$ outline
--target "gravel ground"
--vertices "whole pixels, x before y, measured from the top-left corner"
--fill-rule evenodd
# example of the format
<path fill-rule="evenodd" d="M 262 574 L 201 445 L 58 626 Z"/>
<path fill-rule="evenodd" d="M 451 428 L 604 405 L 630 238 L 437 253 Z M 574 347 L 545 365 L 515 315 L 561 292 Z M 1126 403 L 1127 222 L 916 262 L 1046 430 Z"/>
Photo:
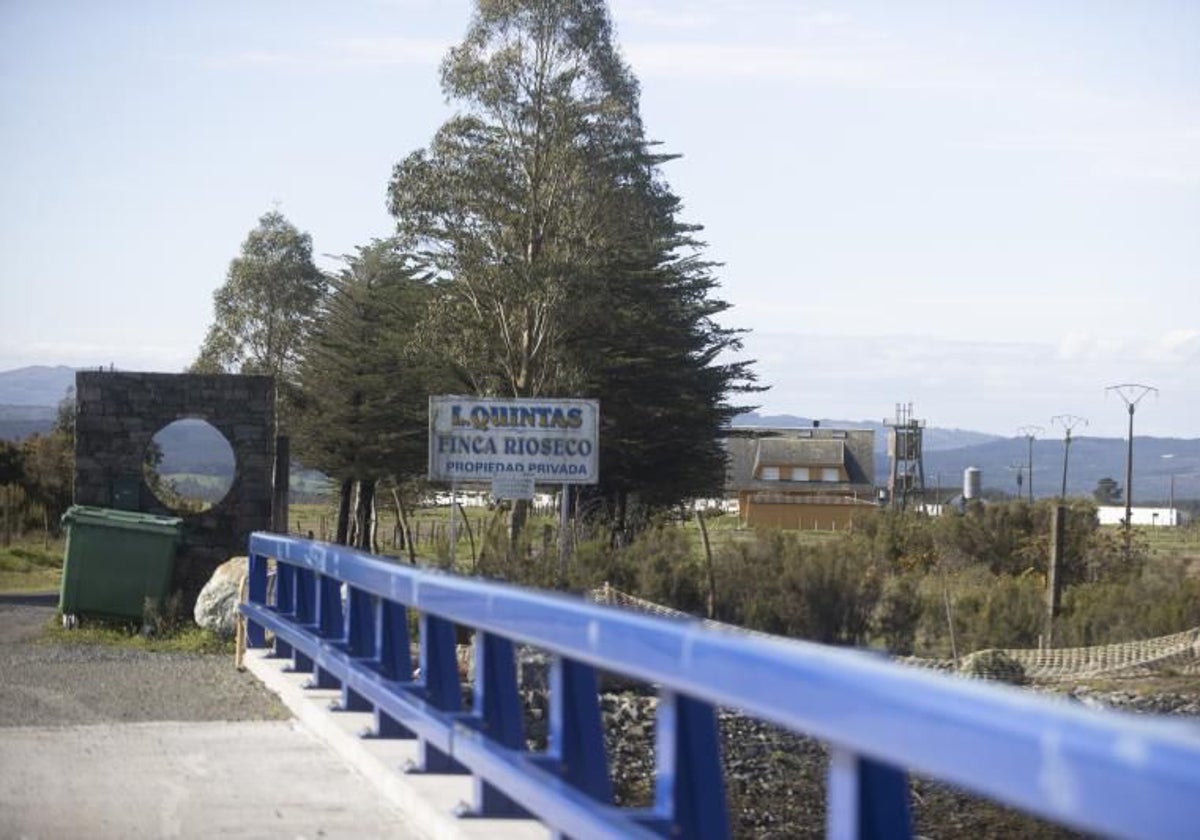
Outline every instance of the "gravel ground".
<path fill-rule="evenodd" d="M 55 613 L 58 594 L 0 595 L 0 727 L 163 721 L 286 720 L 288 711 L 249 673 L 236 671 L 230 655 L 152 653 L 93 645 L 65 646 L 40 643 L 35 640 Z"/>

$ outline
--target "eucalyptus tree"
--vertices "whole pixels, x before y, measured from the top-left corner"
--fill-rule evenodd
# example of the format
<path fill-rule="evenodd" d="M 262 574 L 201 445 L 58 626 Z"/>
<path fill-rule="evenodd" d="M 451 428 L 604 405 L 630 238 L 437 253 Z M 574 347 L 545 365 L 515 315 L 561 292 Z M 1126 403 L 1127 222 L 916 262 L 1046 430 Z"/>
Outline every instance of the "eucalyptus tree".
<path fill-rule="evenodd" d="M 605 230 L 605 193 L 612 191 L 611 158 L 642 141 L 635 82 L 612 46 L 611 26 L 604 4 L 593 0 L 487 0 L 480 2 L 464 41 L 450 51 L 442 66 L 442 89 L 462 110 L 439 129 L 428 149 L 413 153 L 396 166 L 390 188 L 390 206 L 404 240 L 422 252 L 444 281 L 431 318 L 432 332 L 480 393 L 532 396 L 557 392 L 572 383 L 573 371 L 562 348 L 564 312 L 572 305 L 572 279 L 596 260 L 611 231 Z"/>
<path fill-rule="evenodd" d="M 752 382 L 747 364 L 718 364 L 718 354 L 738 348 L 738 333 L 719 327 L 714 319 L 726 305 L 709 297 L 716 284 L 689 227 L 678 220 L 679 204 L 658 169 L 669 157 L 655 153 L 642 128 L 637 82 L 615 47 L 610 16 L 602 0 L 480 0 L 463 42 L 449 51 L 441 69 L 443 92 L 459 111 L 437 131 L 428 148 L 412 153 L 395 167 L 388 194 L 401 241 L 431 267 L 437 289 L 423 331 L 478 394 L 519 396 L 592 396 L 601 399 L 604 494 L 639 492 L 658 504 L 719 485 L 724 465 L 717 440 L 721 426 L 735 411 L 726 398 Z"/>
<path fill-rule="evenodd" d="M 192 368 L 194 372 L 231 372 L 275 375 L 282 383 L 293 383 L 296 377 L 301 347 L 314 322 L 314 314 L 326 291 L 325 278 L 313 262 L 311 236 L 301 232 L 276 210 L 263 215 L 242 244 L 239 255 L 231 261 L 224 284 L 214 292 L 214 318 Z"/>

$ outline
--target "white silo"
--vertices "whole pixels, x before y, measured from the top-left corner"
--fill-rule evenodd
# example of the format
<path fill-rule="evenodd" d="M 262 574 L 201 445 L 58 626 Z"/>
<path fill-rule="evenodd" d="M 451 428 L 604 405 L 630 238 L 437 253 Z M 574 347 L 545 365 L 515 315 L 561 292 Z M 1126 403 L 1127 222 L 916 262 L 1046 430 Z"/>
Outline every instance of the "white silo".
<path fill-rule="evenodd" d="M 981 491 L 982 473 L 979 467 L 969 467 L 964 470 L 963 479 L 963 495 L 964 499 L 969 500 L 979 498 Z"/>

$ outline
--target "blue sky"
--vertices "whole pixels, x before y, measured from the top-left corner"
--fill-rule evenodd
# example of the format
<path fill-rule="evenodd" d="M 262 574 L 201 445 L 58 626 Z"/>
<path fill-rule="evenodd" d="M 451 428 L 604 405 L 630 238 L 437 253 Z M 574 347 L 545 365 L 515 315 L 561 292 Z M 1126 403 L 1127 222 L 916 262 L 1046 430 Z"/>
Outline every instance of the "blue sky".
<path fill-rule="evenodd" d="M 747 328 L 746 355 L 759 360 L 763 411 L 852 419 L 882 418 L 907 401 L 931 424 L 1007 434 L 1066 412 L 1089 418 L 1088 434 L 1123 435 L 1125 408 L 1104 386 L 1130 381 L 1156 385 L 1161 393 L 1138 408 L 1138 434 L 1200 437 L 1200 4 L 1192 2 L 818 2 L 625 0 L 611 4 L 620 47 L 641 82 L 647 131 L 684 158 L 667 165 L 666 174 L 718 261 L 729 325 Z M 344 0 L 340 2 L 79 2 L 4 0 L 0 16 L 0 369 L 43 363 L 178 371 L 193 358 L 211 318 L 211 297 L 246 234 L 274 203 L 327 254 L 340 254 L 391 230 L 384 195 L 392 164 L 427 141 L 451 111 L 437 87 L 439 58 L 464 33 L 473 5 L 463 0 Z"/>

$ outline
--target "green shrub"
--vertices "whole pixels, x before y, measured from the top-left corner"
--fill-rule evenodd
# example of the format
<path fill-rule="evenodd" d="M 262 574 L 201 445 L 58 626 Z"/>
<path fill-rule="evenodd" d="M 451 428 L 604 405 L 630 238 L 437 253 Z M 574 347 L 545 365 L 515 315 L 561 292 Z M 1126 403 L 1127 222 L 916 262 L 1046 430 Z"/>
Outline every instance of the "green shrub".
<path fill-rule="evenodd" d="M 1200 626 L 1200 579 L 1188 577 L 1182 561 L 1161 560 L 1135 580 L 1085 583 L 1068 588 L 1064 594 L 1062 610 L 1055 626 L 1056 646 L 1085 646 L 1115 643 L 1166 635 Z"/>
<path fill-rule="evenodd" d="M 873 621 L 873 631 L 882 641 L 887 650 L 898 655 L 910 655 L 914 652 L 917 630 L 926 608 L 920 589 L 921 575 L 914 572 L 887 576 L 883 581 L 881 597 L 877 605 Z M 937 604 L 930 604 L 930 608 L 936 612 Z"/>
<path fill-rule="evenodd" d="M 685 612 L 700 614 L 704 611 L 706 590 L 701 562 L 693 555 L 692 542 L 682 528 L 660 525 L 642 532 L 637 538 L 621 551 L 624 562 L 636 571 L 638 596 Z"/>
<path fill-rule="evenodd" d="M 714 560 L 717 583 L 717 618 L 761 631 L 834 644 L 857 644 L 865 642 L 871 628 L 871 618 L 881 594 L 882 577 L 868 552 L 868 543 L 851 537 L 823 544 L 811 544 L 783 532 L 764 532 L 751 541 L 726 545 Z"/>
<path fill-rule="evenodd" d="M 921 583 L 923 609 L 918 623 L 916 652 L 925 656 L 945 657 L 951 654 L 950 632 L 945 601 L 949 600 L 958 654 L 989 648 L 1013 648 L 1036 647 L 1043 627 L 1043 586 L 1037 575 L 1029 574 L 1018 577 L 994 574 L 986 569 L 975 567 L 942 576 L 928 576 Z"/>

